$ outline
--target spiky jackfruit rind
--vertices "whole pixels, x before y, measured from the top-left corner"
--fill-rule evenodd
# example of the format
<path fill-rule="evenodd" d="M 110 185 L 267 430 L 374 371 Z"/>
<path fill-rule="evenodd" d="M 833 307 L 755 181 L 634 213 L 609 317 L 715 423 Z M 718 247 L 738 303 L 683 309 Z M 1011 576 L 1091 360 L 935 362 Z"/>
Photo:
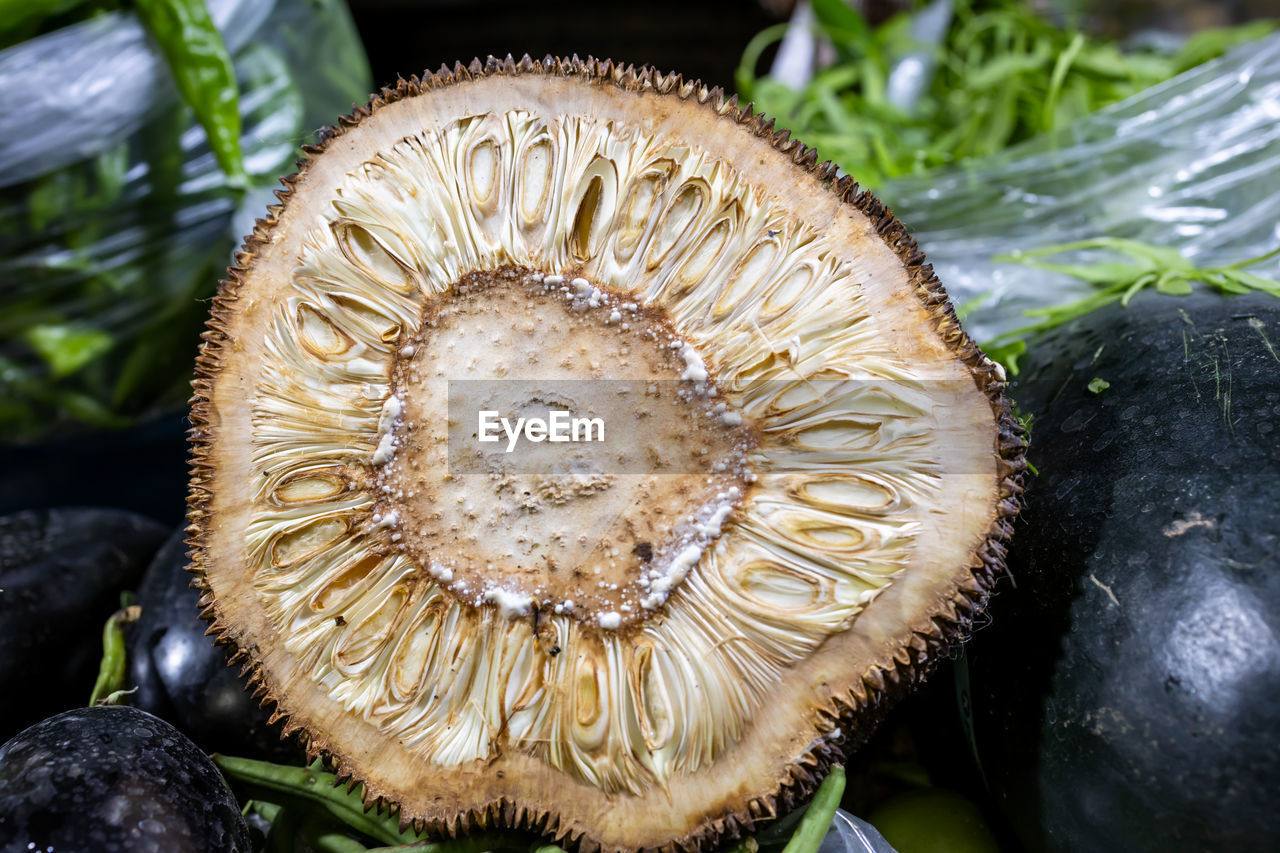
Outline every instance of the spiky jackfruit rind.
<path fill-rule="evenodd" d="M 1002 370 L 983 355 L 960 327 L 948 297 L 910 236 L 884 205 L 829 163 L 819 164 L 816 150 L 805 146 L 723 92 L 673 74 L 594 60 L 546 58 L 540 62 L 526 58 L 491 59 L 400 81 L 323 133 L 319 145 L 307 147 L 297 174 L 284 179 L 278 199 L 245 242 L 218 293 L 197 362 L 191 418 L 192 470 L 188 518 L 195 584 L 201 591 L 202 614 L 219 643 L 229 646 L 265 705 L 278 705 L 274 715 L 284 720 L 285 730 L 303 734 L 309 756 L 328 759 L 341 779 L 361 781 L 366 802 L 379 808 L 398 805 L 394 791 L 357 767 L 323 732 L 281 710 L 264 670 L 256 641 L 224 616 L 204 574 L 208 537 L 218 521 L 211 516 L 211 449 L 218 422 L 212 403 L 213 382 L 223 366 L 224 352 L 237 345 L 228 331 L 242 284 L 258 253 L 272 241 L 272 231 L 315 157 L 341 142 L 345 133 L 381 108 L 428 91 L 487 77 L 524 75 L 574 79 L 586 84 L 636 93 L 656 93 L 703 105 L 709 112 L 764 141 L 793 162 L 801 175 L 809 175 L 841 202 L 861 213 L 898 257 L 937 337 L 968 369 L 978 390 L 989 400 L 997 427 L 995 448 L 1000 489 L 992 526 L 967 563 L 970 574 L 935 612 L 923 614 L 902 633 L 909 638 L 886 666 L 870 665 L 845 696 L 835 695 L 820 712 L 830 736 L 817 736 L 800 758 L 784 769 L 773 790 L 740 801 L 725 813 L 707 814 L 688 831 L 646 849 L 666 851 L 703 849 L 754 831 L 758 824 L 786 813 L 806 800 L 831 765 L 866 738 L 894 701 L 922 679 L 942 653 L 964 639 L 1003 565 L 1005 548 L 1020 501 L 1024 446 L 1022 431 L 1010 413 Z M 549 808 L 503 799 L 460 809 L 452 819 L 427 823 L 408 808 L 401 811 L 403 823 L 449 836 L 494 826 L 525 828 L 587 851 L 623 849 L 600 840 L 592 828 Z"/>

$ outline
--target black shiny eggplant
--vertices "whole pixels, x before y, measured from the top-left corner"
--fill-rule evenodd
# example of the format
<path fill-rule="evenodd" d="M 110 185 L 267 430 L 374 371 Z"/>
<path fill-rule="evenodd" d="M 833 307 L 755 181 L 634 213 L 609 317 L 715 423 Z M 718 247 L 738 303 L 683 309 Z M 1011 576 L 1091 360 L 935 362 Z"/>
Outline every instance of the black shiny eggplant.
<path fill-rule="evenodd" d="M 144 517 L 119 510 L 81 508 L 26 511 L 0 517 L 0 739 L 52 713 L 85 704 L 92 690 L 102 651 L 101 635 L 104 622 L 119 607 L 121 590 L 136 586 L 148 562 L 166 538 L 166 528 Z"/>
<path fill-rule="evenodd" d="M 0 849 L 8 851 L 48 850 L 73 853 L 251 853 L 250 835 L 234 796 L 214 764 L 195 744 L 166 722 L 137 709 L 120 705 L 70 710 L 25 729 L 0 748 Z"/>
<path fill-rule="evenodd" d="M 189 586 L 192 577 L 185 569 L 188 556 L 181 529 L 170 537 L 148 568 L 138 594 L 140 619 L 127 628 L 130 687 L 138 688 L 129 698 L 129 703 L 169 720 L 206 750 L 292 763 L 303 762 L 303 752 L 292 739 L 282 741 L 280 724 L 269 725 L 269 715 L 246 688 L 237 668 L 228 666 L 226 653 L 204 634 L 207 626 L 199 617 L 199 593 Z"/>

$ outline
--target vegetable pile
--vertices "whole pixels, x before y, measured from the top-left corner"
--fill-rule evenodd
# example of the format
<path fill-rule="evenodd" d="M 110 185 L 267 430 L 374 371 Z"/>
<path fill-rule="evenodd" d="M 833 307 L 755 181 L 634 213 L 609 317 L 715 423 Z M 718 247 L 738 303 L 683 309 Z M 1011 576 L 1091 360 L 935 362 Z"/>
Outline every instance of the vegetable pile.
<path fill-rule="evenodd" d="M 1275 448 L 1280 378 L 1280 284 L 1255 270 L 1280 250 L 1228 263 L 1199 265 L 1174 247 L 1102 237 L 1002 255 L 997 260 L 1071 275 L 1093 288 L 1087 297 L 1029 313 L 1026 324 L 983 344 L 1018 382 L 1023 424 L 1034 429 L 1029 511 L 993 621 L 956 672 L 962 717 L 973 711 L 963 744 L 930 715 L 931 738 L 952 741 L 925 762 L 938 782 L 980 799 L 984 814 L 954 791 L 931 788 L 917 766 L 887 769 L 911 781 L 906 794 L 865 796 L 866 770 L 834 768 L 810 804 L 729 851 L 816 852 L 840 803 L 880 804 L 871 815 L 902 853 L 997 849 L 986 816 L 1005 851 L 1266 849 L 1280 831 L 1269 798 L 1280 784 L 1274 735 L 1280 698 Z M 0 846 L 47 845 L 119 850 L 189 843 L 192 850 L 292 853 L 564 851 L 532 833 L 486 830 L 432 841 L 383 808 L 366 810 L 361 787 L 331 765 L 306 761 L 210 639 L 186 571 L 185 536 L 123 512 L 69 509 L 0 517 L 0 742 L 0 815 Z M 233 241 L 225 223 L 246 195 L 281 171 L 305 133 L 304 93 L 276 50 L 257 44 L 230 57 L 200 0 L 0 0 L 0 50 L 76 22 L 122 11 L 136 12 L 164 54 L 183 104 L 152 117 L 147 129 L 72 167 L 0 188 L 0 276 L 14 283 L 0 310 L 0 436 L 35 441 L 68 424 L 114 429 L 186 396 L 190 355 Z M 1198 33 L 1173 52 L 1127 46 L 1046 20 L 1016 0 L 957 0 L 946 40 L 935 50 L 913 40 L 907 16 L 873 28 L 840 0 L 812 0 L 818 28 L 837 60 L 797 91 L 758 72 L 781 27 L 764 32 L 746 49 L 738 75 L 739 93 L 868 187 L 982 158 L 1111 104 L 1275 28 L 1276 21 Z M 887 83 L 896 61 L 924 50 L 934 61 L 933 81 L 910 109 L 891 104 Z M 326 115 L 365 95 L 359 82 Z M 975 766 L 954 757 L 971 740 Z"/>

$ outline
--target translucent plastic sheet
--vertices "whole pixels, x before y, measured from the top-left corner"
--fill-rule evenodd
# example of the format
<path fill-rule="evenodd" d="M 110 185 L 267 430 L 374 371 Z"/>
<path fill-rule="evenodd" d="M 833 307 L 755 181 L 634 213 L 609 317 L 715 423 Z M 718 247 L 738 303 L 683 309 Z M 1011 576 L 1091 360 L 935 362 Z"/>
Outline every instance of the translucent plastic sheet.
<path fill-rule="evenodd" d="M 818 853 L 897 853 L 894 849 L 871 824 L 841 809 L 837 809 L 827 832 L 818 849 Z M 761 849 L 777 849 L 791 842 L 797 827 L 809 807 L 805 806 L 785 816 L 755 837 Z"/>
<path fill-rule="evenodd" d="M 914 235 L 957 306 L 981 299 L 965 319 L 966 330 L 979 342 L 1025 324 L 1024 309 L 1063 303 L 1090 292 L 1088 285 L 1063 275 L 991 260 L 995 255 L 1097 237 L 1120 237 L 1176 248 L 1200 267 L 1231 263 L 1265 253 L 1280 244 L 1280 38 L 1280 33 L 1240 47 L 1222 57 L 1044 137 L 955 170 L 895 181 L 882 189 L 881 195 Z M 1280 258 L 1249 269 L 1272 279 L 1280 275 Z"/>
<path fill-rule="evenodd" d="M 240 198 L 228 186 L 190 110 L 181 103 L 166 65 L 132 16 L 116 12 L 0 50 L 0 442 L 41 440 L 69 425 L 120 426 L 154 410 L 180 405 L 185 399 L 197 337 L 211 296 L 235 245 L 270 201 L 278 176 L 291 171 L 300 146 L 370 92 L 369 70 L 360 42 L 342 0 L 210 0 L 210 11 L 233 55 L 240 90 L 245 166 L 260 188 Z"/>
<path fill-rule="evenodd" d="M 836 814 L 830 829 L 819 849 L 819 853 L 896 853 L 895 849 L 868 823 L 840 809 Z"/>
<path fill-rule="evenodd" d="M 149 116 L 178 98 L 166 65 L 135 16 L 116 11 L 67 27 L 0 51 L 0 187 L 18 183 L 108 150 L 142 126 Z M 209 0 L 210 14 L 232 53 L 237 52 L 260 27 L 275 5 L 273 0 Z"/>

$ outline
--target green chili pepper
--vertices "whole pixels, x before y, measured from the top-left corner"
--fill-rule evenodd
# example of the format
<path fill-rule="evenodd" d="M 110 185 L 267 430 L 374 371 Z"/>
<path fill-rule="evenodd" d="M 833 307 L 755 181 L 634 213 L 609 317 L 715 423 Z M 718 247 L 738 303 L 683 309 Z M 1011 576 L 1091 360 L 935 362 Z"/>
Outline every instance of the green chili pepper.
<path fill-rule="evenodd" d="M 99 673 L 91 694 L 89 702 L 90 706 L 96 705 L 103 702 L 110 703 L 114 700 L 115 695 L 124 689 L 126 674 L 126 646 L 123 625 L 135 621 L 141 613 L 137 606 L 130 606 L 117 611 L 105 623 L 103 631 L 103 653 Z"/>
<path fill-rule="evenodd" d="M 191 106 L 205 131 L 215 157 L 234 188 L 243 189 L 249 185 L 240 144 L 241 125 L 237 84 L 231 58 L 203 0 L 133 0 L 141 22 L 154 38 L 167 60 L 178 88 L 185 102 Z"/>

